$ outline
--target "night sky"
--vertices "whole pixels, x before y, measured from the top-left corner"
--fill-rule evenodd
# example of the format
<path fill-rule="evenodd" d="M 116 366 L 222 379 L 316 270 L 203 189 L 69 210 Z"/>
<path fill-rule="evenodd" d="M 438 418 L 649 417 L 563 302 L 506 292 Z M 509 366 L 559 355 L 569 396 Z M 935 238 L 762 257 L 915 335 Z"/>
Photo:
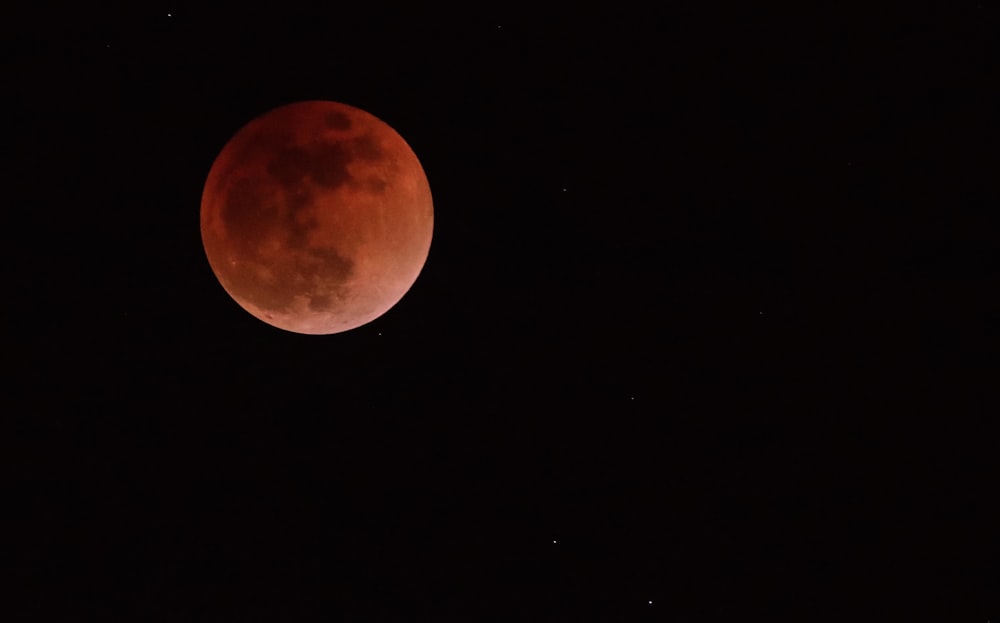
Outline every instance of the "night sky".
<path fill-rule="evenodd" d="M 270 6 L 207 9 L 195 1 L 9 10 L 2 26 L 5 126 L 4 325 L 2 417 L 3 566 L 14 573 L 0 619 L 13 622 L 609 621 L 1000 621 L 999 300 L 997 7 L 973 0 L 883 9 L 756 8 L 755 3 L 679 2 L 644 11 L 494 7 L 460 10 Z M 434 198 L 435 236 L 423 272 L 403 300 L 378 320 L 348 333 L 309 337 L 272 328 L 246 313 L 224 292 L 206 260 L 199 225 L 200 196 L 211 164 L 228 139 L 248 121 L 280 105 L 313 98 L 344 102 L 380 117 L 407 139 L 426 171 Z"/>

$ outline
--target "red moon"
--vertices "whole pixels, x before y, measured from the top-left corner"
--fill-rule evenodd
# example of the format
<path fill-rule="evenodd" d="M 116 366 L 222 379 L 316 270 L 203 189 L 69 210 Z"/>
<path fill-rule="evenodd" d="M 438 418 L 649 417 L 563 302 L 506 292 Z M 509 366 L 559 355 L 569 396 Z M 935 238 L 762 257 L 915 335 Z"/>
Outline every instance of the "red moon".
<path fill-rule="evenodd" d="M 208 174 L 201 201 L 201 235 L 209 263 L 226 292 L 249 313 L 268 324 L 291 332 L 314 335 L 340 333 L 371 322 L 392 308 L 414 284 L 428 256 L 433 230 L 433 205 L 428 180 L 413 150 L 389 125 L 363 110 L 332 101 L 307 101 L 282 106 L 255 119 L 238 131 L 217 156 Z"/>

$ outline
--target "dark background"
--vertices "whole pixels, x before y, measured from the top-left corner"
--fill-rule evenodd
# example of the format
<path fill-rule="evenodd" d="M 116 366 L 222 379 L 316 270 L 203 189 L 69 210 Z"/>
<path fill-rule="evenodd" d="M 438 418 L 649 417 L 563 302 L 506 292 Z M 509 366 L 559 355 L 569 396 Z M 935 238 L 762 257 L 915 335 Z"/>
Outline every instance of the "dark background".
<path fill-rule="evenodd" d="M 276 4 L 207 9 L 195 1 L 13 10 L 4 16 L 3 67 L 8 203 L 4 212 L 4 369 L 3 427 L 4 557 L 17 598 L 0 607 L 8 621 L 466 621 L 997 620 L 1000 601 L 997 387 L 1000 340 L 996 6 L 972 2 L 902 4 L 896 9 L 753 8 L 749 3 L 686 2 L 645 10 L 479 8 L 454 12 Z M 249 120 L 279 105 L 309 99 L 344 101 L 386 120 L 412 145 L 427 173 L 435 200 L 435 240 L 421 276 L 401 303 L 370 325 L 331 337 L 280 332 L 248 315 L 221 288 L 204 257 L 199 228 L 200 193 L 210 165 L 227 140 Z"/>

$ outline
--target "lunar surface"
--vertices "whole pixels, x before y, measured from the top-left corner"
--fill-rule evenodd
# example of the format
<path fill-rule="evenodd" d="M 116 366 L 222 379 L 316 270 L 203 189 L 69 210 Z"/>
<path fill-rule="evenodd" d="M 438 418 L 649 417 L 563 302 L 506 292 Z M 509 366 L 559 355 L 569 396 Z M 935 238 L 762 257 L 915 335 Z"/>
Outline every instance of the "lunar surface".
<path fill-rule="evenodd" d="M 433 208 L 429 184 L 418 159 L 405 140 L 388 125 L 365 111 L 338 102 L 308 101 L 282 106 L 251 121 L 227 143 L 211 166 L 201 199 L 201 233 L 209 264 L 225 290 L 246 312 L 275 327 L 302 334 L 330 334 L 350 330 L 376 319 L 398 303 L 419 276 L 428 255 L 433 231 Z"/>

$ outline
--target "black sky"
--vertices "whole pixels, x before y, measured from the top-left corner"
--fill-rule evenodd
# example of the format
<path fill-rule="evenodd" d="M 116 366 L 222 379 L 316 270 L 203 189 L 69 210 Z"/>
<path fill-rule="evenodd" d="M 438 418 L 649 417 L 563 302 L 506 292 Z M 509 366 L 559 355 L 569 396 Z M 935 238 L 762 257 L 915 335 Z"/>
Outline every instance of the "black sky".
<path fill-rule="evenodd" d="M 688 2 L 642 11 L 476 9 L 456 12 L 324 7 L 205 8 L 196 3 L 13 10 L 3 27 L 8 197 L 4 235 L 6 407 L 2 408 L 7 562 L 20 598 L 0 608 L 0 619 L 15 621 L 520 621 L 942 620 L 979 622 L 1000 616 L 997 386 L 1000 339 L 996 6 L 972 1 L 877 9 L 760 8 L 740 3 Z M 225 294 L 206 261 L 199 232 L 200 195 L 209 167 L 227 139 L 252 118 L 280 105 L 307 99 L 336 100 L 367 110 L 394 126 L 422 160 L 435 198 L 435 236 L 425 269 L 408 296 L 378 321 L 349 333 L 317 337 L 280 332 L 248 315 Z"/>

